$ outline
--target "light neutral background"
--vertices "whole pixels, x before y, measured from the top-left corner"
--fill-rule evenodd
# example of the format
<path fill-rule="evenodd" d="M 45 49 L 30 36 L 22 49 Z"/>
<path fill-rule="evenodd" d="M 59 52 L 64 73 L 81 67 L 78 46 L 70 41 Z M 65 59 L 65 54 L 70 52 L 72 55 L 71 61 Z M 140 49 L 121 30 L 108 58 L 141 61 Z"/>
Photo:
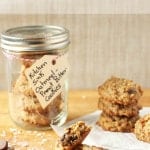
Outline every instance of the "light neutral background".
<path fill-rule="evenodd" d="M 140 4 L 138 0 L 132 6 L 136 13 L 127 14 L 130 12 L 130 5 L 125 5 L 122 14 L 118 14 L 111 11 L 112 14 L 107 14 L 108 11 L 100 11 L 103 7 L 95 4 L 100 4 L 99 2 L 94 0 L 93 4 L 89 1 L 82 3 L 80 1 L 79 10 L 77 8 L 77 4 L 72 2 L 67 1 L 58 5 L 57 4 L 47 0 L 47 5 L 40 2 L 38 5 L 38 0 L 36 1 L 35 6 L 32 5 L 23 0 L 21 4 L 18 0 L 11 1 L 3 0 L 0 3 L 0 32 L 8 28 L 18 26 L 25 25 L 48 24 L 64 26 L 70 30 L 71 41 L 70 48 L 70 56 L 69 58 L 71 66 L 70 75 L 70 89 L 90 89 L 97 88 L 98 85 L 103 83 L 105 79 L 113 75 L 132 79 L 139 83 L 144 87 L 150 87 L 150 15 L 143 14 L 144 11 L 148 11 L 146 3 Z M 4 61 L 4 57 L 0 53 L 0 89 L 6 89 L 6 79 L 4 71 L 5 66 Z M 123 6 L 115 0 L 112 7 L 108 10 L 108 0 L 105 4 L 107 10 L 121 11 L 118 6 Z M 91 11 L 90 7 L 90 3 L 93 8 Z M 85 4 L 84 8 L 80 6 Z M 72 5 L 71 9 L 67 7 Z M 141 10 L 139 14 L 138 9 Z M 65 7 L 67 9 L 61 9 Z"/>
<path fill-rule="evenodd" d="M 6 13 L 15 14 L 64 14 L 145 14 L 150 13 L 150 7 L 149 9 L 150 1 L 148 0 L 35 0 L 0 0 L 0 12 L 6 14 Z"/>

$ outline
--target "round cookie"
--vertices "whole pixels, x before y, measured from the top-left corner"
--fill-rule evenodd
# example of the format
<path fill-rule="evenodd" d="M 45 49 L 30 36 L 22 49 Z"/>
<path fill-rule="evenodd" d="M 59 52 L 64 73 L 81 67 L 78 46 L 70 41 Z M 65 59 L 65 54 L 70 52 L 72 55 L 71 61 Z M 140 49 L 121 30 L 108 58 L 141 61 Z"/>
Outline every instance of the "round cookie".
<path fill-rule="evenodd" d="M 111 103 L 115 103 L 125 105 L 133 104 L 137 103 L 137 102 L 142 95 L 143 92 L 142 91 L 141 87 L 135 83 L 131 80 L 128 80 L 123 78 L 111 77 L 110 79 L 106 80 L 106 82 L 102 85 L 98 87 L 98 91 L 100 96 L 101 96 L 106 100 L 110 101 Z"/>
<path fill-rule="evenodd" d="M 13 89 L 13 92 L 17 94 L 19 93 L 20 94 L 21 93 L 26 96 L 30 96 L 35 97 L 37 96 L 35 95 L 33 90 L 32 89 L 31 85 L 29 83 L 25 74 L 25 68 L 23 65 L 22 70 L 18 78 L 17 79 Z"/>
<path fill-rule="evenodd" d="M 47 116 L 53 113 L 56 117 L 56 113 L 57 115 L 60 110 L 61 108 L 62 99 L 61 101 L 61 95 L 59 95 L 54 99 L 53 100 L 45 109 L 43 109 L 38 99 L 35 97 L 20 95 L 21 99 L 21 100 L 23 103 L 23 110 L 30 113 L 41 113 L 47 115 Z M 51 117 L 54 117 L 54 115 L 51 115 Z"/>
<path fill-rule="evenodd" d="M 148 114 L 138 120 L 135 125 L 135 127 L 134 132 L 137 138 L 138 139 L 142 141 L 149 142 L 150 144 L 150 114 Z"/>
<path fill-rule="evenodd" d="M 136 121 L 139 119 L 139 116 L 129 117 L 131 118 L 123 117 L 113 116 L 109 116 L 104 113 L 102 113 L 99 119 L 98 124 L 99 125 L 105 130 L 111 131 L 114 132 L 132 132 Z"/>
<path fill-rule="evenodd" d="M 109 115 L 124 116 L 129 117 L 134 116 L 139 114 L 139 109 L 140 111 L 141 107 L 140 105 L 135 103 L 136 104 L 128 105 L 130 106 L 126 105 L 114 104 L 109 101 L 103 100 L 100 96 L 98 103 L 98 108 L 102 110 L 104 112 Z"/>
<path fill-rule="evenodd" d="M 38 99 L 33 97 L 20 95 L 20 99 L 23 103 L 21 107 L 22 107 L 20 114 L 21 113 L 22 113 L 21 118 L 24 121 L 30 123 L 28 124 L 41 125 L 48 125 L 49 120 L 51 120 L 48 118 L 52 118 L 55 117 L 60 113 L 61 109 L 61 105 L 62 101 L 61 99 L 61 95 L 59 95 L 44 109 L 42 108 L 40 103 L 39 103 Z"/>
<path fill-rule="evenodd" d="M 42 108 L 40 103 L 39 102 L 37 98 L 29 96 L 22 96 L 23 106 L 23 110 L 30 113 L 34 113 L 38 112 L 39 113 L 43 113 L 43 114 L 47 112 L 46 110 Z"/>
<path fill-rule="evenodd" d="M 24 111 L 21 112 L 21 117 L 22 121 L 23 121 L 32 125 L 45 126 L 49 125 L 50 123 L 50 119 L 44 115 L 42 114 L 35 113 L 31 113 Z"/>

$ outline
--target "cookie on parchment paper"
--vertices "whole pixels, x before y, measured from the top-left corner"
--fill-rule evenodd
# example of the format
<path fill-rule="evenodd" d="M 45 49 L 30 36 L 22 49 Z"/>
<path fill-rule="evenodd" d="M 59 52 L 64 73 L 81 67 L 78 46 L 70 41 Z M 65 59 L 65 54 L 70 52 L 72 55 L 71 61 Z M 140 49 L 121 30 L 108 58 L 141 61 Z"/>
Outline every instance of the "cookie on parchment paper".
<path fill-rule="evenodd" d="M 111 131 L 114 132 L 132 132 L 134 128 L 135 123 L 139 118 L 139 116 L 134 116 L 129 118 L 122 116 L 110 116 L 106 114 L 103 111 L 102 114 L 101 114 L 97 123 L 99 125 L 105 130 Z"/>

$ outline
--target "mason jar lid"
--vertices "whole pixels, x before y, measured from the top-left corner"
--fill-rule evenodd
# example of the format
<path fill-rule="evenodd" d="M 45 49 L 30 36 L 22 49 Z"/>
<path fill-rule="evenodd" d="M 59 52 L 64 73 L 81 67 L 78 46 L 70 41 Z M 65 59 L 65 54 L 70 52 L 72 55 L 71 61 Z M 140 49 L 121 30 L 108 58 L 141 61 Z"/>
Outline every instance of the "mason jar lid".
<path fill-rule="evenodd" d="M 1 46 L 4 50 L 5 51 L 16 53 L 34 53 L 32 52 L 42 53 L 46 51 L 49 52 L 57 50 L 58 51 L 63 51 L 63 50 L 69 43 L 69 32 L 68 30 L 64 28 L 59 26 L 43 25 L 39 25 L 35 26 L 25 26 L 13 28 L 7 30 L 1 34 Z"/>

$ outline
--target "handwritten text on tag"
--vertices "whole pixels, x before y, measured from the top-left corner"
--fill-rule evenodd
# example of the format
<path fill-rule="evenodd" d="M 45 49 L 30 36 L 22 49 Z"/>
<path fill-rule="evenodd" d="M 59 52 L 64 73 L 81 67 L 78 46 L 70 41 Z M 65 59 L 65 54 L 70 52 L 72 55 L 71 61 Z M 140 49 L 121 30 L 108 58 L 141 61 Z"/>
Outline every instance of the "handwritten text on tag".
<path fill-rule="evenodd" d="M 54 98 L 55 98 L 60 94 L 62 90 L 62 86 L 64 86 L 64 82 L 67 76 L 68 70 L 68 63 L 66 57 L 68 56 L 64 55 L 58 57 L 55 55 L 45 55 L 40 59 L 38 60 L 29 68 L 25 72 L 30 84 L 31 84 L 32 88 L 35 93 L 35 94 L 39 100 L 40 103 L 43 108 L 46 108 Z"/>

